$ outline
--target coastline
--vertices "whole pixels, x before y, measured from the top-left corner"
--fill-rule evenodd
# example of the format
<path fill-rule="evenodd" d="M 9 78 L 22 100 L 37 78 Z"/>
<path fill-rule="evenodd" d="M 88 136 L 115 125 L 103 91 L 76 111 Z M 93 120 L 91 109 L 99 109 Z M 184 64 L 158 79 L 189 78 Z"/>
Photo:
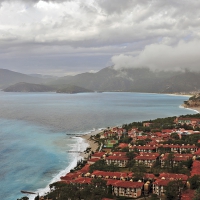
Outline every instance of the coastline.
<path fill-rule="evenodd" d="M 200 113 L 200 107 L 186 107 L 183 105 L 181 105 L 182 108 L 195 111 L 196 113 Z"/>
<path fill-rule="evenodd" d="M 82 136 L 80 137 L 85 141 L 83 142 L 87 143 L 88 147 L 92 149 L 90 150 L 94 152 L 98 149 L 98 142 L 97 144 L 94 140 L 93 141 L 90 137 L 98 134 L 102 132 L 102 131 L 101 129 L 97 129 L 97 130 L 92 131 L 89 133 Z M 83 159 L 85 155 L 85 153 L 80 153 L 80 155 Z"/>
<path fill-rule="evenodd" d="M 82 135 L 83 136 L 77 137 L 76 136 L 77 141 L 77 145 L 75 149 L 71 149 L 75 151 L 77 150 L 82 152 L 80 153 L 74 153 L 74 158 L 70 165 L 66 166 L 66 168 L 62 170 L 54 177 L 52 179 L 47 185 L 46 187 L 37 189 L 35 192 L 41 196 L 46 195 L 44 194 L 50 191 L 49 184 L 51 184 L 53 183 L 61 180 L 60 177 L 65 175 L 70 172 L 70 170 L 75 168 L 77 165 L 77 161 L 83 160 L 85 156 L 87 156 L 88 155 L 83 152 L 88 148 L 91 148 L 91 151 L 95 152 L 98 148 L 98 143 L 95 143 L 95 141 L 89 138 L 93 135 L 97 135 L 97 134 L 102 132 L 102 129 L 98 129 L 96 130 L 92 130 L 92 131 Z M 30 194 L 26 196 L 30 197 L 29 198 L 29 200 L 34 200 L 36 196 L 35 194 Z"/>

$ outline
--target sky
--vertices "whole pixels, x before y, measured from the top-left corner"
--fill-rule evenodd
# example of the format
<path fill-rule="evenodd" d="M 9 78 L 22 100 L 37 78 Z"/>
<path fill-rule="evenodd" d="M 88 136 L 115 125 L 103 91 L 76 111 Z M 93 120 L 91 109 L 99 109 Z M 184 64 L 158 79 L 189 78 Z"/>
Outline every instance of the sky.
<path fill-rule="evenodd" d="M 28 74 L 43 74 L 59 76 L 69 75 L 73 75 L 84 72 L 96 72 L 108 66 L 114 66 L 115 69 L 128 68 L 148 67 L 153 70 L 183 70 L 187 68 L 192 71 L 200 71 L 200 1 L 194 0 L 102 0 L 0 0 L 0 68 L 7 69 Z"/>

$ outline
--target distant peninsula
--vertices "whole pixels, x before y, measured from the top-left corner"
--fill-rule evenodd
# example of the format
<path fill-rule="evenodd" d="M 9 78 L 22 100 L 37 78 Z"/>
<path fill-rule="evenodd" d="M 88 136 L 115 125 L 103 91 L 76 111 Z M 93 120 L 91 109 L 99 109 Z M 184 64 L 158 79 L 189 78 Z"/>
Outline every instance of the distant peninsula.
<path fill-rule="evenodd" d="M 92 92 L 94 91 L 90 90 L 80 87 L 72 85 L 51 85 L 37 84 L 21 82 L 10 86 L 2 90 L 5 92 L 48 92 L 65 93 L 73 94 L 78 93 L 85 93 Z"/>
<path fill-rule="evenodd" d="M 61 89 L 59 89 L 55 92 L 60 93 L 68 93 L 72 94 L 77 93 L 87 93 L 94 92 L 94 91 L 80 87 L 72 85 L 69 85 L 64 87 Z"/>
<path fill-rule="evenodd" d="M 8 87 L 2 90 L 5 92 L 50 92 L 55 91 L 55 87 L 54 89 L 53 87 L 41 84 L 35 84 L 31 83 L 19 82 L 21 83 L 17 83 Z"/>

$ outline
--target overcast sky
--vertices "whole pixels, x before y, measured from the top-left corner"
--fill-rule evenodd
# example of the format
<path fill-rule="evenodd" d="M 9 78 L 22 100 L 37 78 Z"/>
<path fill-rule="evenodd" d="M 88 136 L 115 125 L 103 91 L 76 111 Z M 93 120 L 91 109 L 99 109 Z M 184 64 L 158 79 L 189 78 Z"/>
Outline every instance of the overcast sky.
<path fill-rule="evenodd" d="M 177 70 L 187 68 L 191 70 L 200 70 L 200 0 L 89 0 L 45 0 L 41 1 L 37 0 L 0 0 L 0 68 L 8 69 L 29 74 L 34 73 L 57 75 L 61 76 L 71 74 L 75 74 L 88 71 L 94 72 L 108 66 L 115 65 L 116 69 L 124 67 L 149 67 L 152 69 Z"/>

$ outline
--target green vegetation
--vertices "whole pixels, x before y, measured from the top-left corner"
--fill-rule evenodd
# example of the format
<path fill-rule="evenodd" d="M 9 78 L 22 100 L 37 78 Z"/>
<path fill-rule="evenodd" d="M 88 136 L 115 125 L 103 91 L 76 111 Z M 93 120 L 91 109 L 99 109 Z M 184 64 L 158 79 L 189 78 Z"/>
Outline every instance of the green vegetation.
<path fill-rule="evenodd" d="M 167 200 L 179 200 L 180 198 L 180 193 L 181 195 L 180 191 L 182 187 L 183 189 L 183 185 L 184 186 L 182 181 L 176 180 L 178 181 L 170 181 L 167 186 L 166 189 L 165 195 Z"/>
<path fill-rule="evenodd" d="M 106 181 L 102 179 L 98 178 L 96 179 L 92 179 L 91 184 L 68 184 L 60 182 L 57 182 L 50 185 L 50 188 L 52 192 L 45 196 L 54 200 L 64 200 L 68 199 L 75 200 L 83 199 L 92 200 L 100 200 L 104 197 L 109 197 L 111 196 L 109 188 L 106 185 Z"/>
<path fill-rule="evenodd" d="M 119 170 L 119 169 L 116 165 L 112 163 L 113 164 L 107 165 L 107 164 L 105 160 L 100 160 L 94 163 L 94 164 L 90 166 L 90 168 L 89 172 L 91 173 L 96 170 L 105 171 L 115 172 Z"/>

